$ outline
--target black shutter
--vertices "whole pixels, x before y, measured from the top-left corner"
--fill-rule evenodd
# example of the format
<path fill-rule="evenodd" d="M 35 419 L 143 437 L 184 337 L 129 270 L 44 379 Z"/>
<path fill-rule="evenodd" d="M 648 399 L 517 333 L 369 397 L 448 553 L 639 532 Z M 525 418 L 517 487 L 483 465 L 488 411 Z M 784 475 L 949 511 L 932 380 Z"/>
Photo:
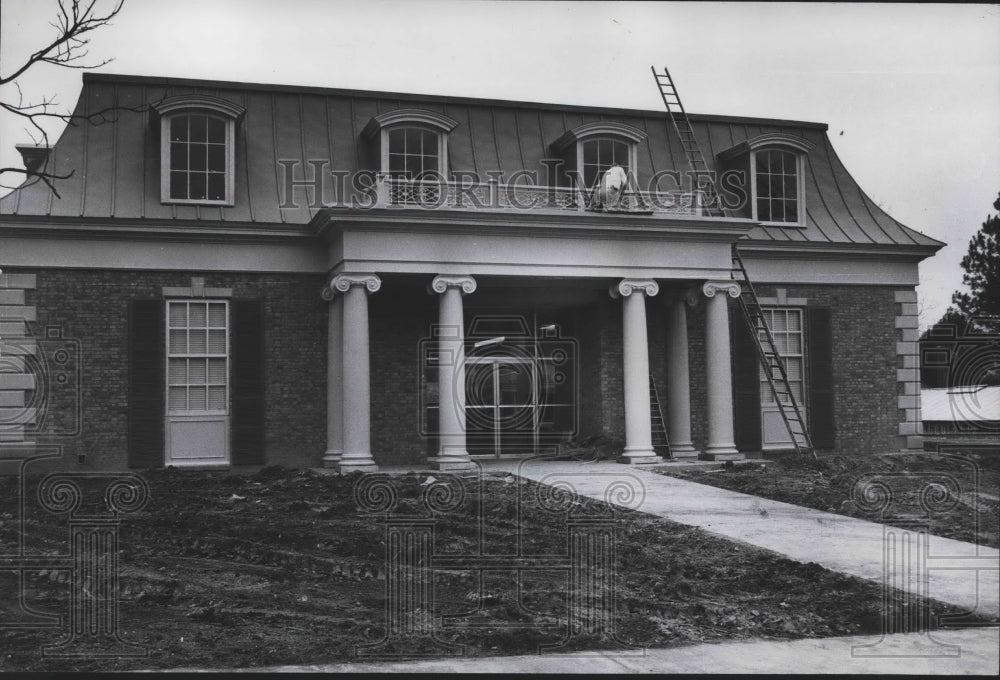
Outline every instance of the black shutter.
<path fill-rule="evenodd" d="M 162 467 L 164 460 L 165 378 L 164 306 L 163 300 L 133 300 L 130 305 L 129 314 L 128 360 L 129 365 L 128 418 L 128 466 L 134 468 Z"/>
<path fill-rule="evenodd" d="M 834 398 L 832 367 L 832 335 L 831 310 L 827 308 L 807 308 L 806 313 L 806 332 L 809 394 L 808 399 L 808 412 L 810 432 L 814 449 L 830 449 L 835 447 L 835 431 Z"/>
<path fill-rule="evenodd" d="M 738 450 L 745 452 L 758 452 L 762 447 L 759 361 L 758 351 L 752 334 L 742 314 L 733 314 L 731 321 L 731 327 L 733 331 L 733 362 L 735 443 Z"/>
<path fill-rule="evenodd" d="M 232 393 L 231 444 L 233 465 L 263 465 L 265 461 L 264 338 L 264 311 L 261 301 L 235 301 L 231 303 L 232 309 Z"/>

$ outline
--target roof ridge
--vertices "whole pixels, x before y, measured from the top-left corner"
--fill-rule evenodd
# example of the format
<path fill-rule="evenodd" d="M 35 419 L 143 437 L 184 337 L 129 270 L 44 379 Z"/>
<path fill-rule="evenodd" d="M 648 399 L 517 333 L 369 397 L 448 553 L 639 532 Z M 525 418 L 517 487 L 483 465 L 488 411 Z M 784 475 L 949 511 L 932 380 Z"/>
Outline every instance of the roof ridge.
<path fill-rule="evenodd" d="M 300 94 L 335 95 L 373 98 L 389 98 L 397 100 L 465 104 L 475 104 L 516 108 L 541 108 L 555 110 L 602 113 L 613 113 L 637 116 L 666 116 L 666 110 L 657 110 L 502 99 L 400 92 L 283 84 L 254 83 L 157 76 L 86 72 L 82 74 L 84 82 L 130 83 L 148 85 L 203 87 L 221 89 L 254 90 L 268 92 L 284 92 Z M 820 122 L 758 117 L 689 113 L 689 118 L 698 121 L 737 122 L 828 130 L 828 124 Z"/>

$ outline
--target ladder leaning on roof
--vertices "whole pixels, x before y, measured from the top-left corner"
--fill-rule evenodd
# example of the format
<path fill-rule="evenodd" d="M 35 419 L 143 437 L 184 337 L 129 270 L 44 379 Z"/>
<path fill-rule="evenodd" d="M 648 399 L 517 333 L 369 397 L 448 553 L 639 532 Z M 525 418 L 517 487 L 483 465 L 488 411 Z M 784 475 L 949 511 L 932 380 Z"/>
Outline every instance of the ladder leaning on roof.
<path fill-rule="evenodd" d="M 743 317 L 751 332 L 761 365 L 796 453 L 808 453 L 816 460 L 816 453 L 789 382 L 784 361 L 777 348 L 752 283 L 748 276 L 736 243 L 732 244 L 731 277 L 741 284 L 742 292 L 737 301 Z M 696 175 L 707 178 L 705 203 L 707 212 L 710 216 L 723 217 L 728 213 L 718 197 L 713 179 L 669 71 L 665 66 L 662 74 L 657 73 L 655 67 L 651 67 L 656 82 L 670 119 L 679 138 L 687 160 Z"/>
<path fill-rule="evenodd" d="M 671 76 L 667 68 L 663 68 L 663 74 L 657 73 L 655 66 L 651 68 L 669 117 L 679 139 L 686 158 L 695 175 L 694 182 L 698 183 L 702 177 L 707 179 L 704 185 L 694 187 L 704 191 L 704 205 L 708 216 L 721 217 L 726 216 L 726 212 L 719 199 L 712 176 Z"/>

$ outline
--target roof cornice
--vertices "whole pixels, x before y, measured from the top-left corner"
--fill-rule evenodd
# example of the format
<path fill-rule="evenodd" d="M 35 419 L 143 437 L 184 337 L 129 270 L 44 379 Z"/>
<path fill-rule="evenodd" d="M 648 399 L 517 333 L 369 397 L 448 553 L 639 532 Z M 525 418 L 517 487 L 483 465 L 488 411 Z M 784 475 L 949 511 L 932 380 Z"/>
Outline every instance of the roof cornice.
<path fill-rule="evenodd" d="M 944 244 L 929 245 L 911 244 L 872 243 L 868 244 L 794 241 L 759 241 L 741 240 L 738 244 L 741 253 L 755 257 L 787 257 L 791 254 L 807 252 L 811 258 L 841 259 L 845 257 L 882 259 L 892 257 L 922 260 L 934 255 Z"/>
<path fill-rule="evenodd" d="M 594 213 L 556 210 L 536 210 L 520 212 L 505 210 L 429 210 L 416 207 L 399 207 L 380 209 L 329 207 L 320 211 L 309 224 L 315 234 L 324 235 L 335 229 L 363 227 L 389 231 L 420 229 L 447 232 L 503 229 L 508 232 L 520 231 L 537 235 L 556 234 L 564 235 L 575 234 L 587 238 L 607 235 L 620 237 L 626 234 L 639 237 L 732 242 L 748 233 L 757 224 L 749 219 L 622 214 L 599 212 Z"/>
<path fill-rule="evenodd" d="M 269 228 L 256 223 L 188 221 L 167 219 L 127 220 L 83 220 L 77 217 L 62 218 L 0 215 L 0 236 L 20 236 L 32 238 L 112 239 L 199 241 L 230 243 L 267 243 L 309 240 L 315 239 L 315 235 L 308 225 L 284 225 L 278 228 Z"/>

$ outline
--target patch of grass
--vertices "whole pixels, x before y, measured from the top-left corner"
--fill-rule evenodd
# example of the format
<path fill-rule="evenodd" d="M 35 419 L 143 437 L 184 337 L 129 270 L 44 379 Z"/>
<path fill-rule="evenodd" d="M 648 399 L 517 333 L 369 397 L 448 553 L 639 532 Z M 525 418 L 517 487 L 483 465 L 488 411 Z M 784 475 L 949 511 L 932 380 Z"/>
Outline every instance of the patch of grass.
<path fill-rule="evenodd" d="M 926 452 L 918 453 L 821 456 L 816 462 L 807 456 L 786 456 L 763 464 L 735 465 L 719 471 L 695 470 L 672 470 L 668 467 L 655 468 L 656 472 L 708 485 L 843 515 L 889 524 L 895 519 L 921 518 L 926 521 L 932 534 L 996 548 L 1000 546 L 1000 451 L 972 450 L 951 453 Z"/>
<path fill-rule="evenodd" d="M 121 633 L 125 640 L 149 648 L 148 658 L 58 658 L 41 656 L 39 647 L 61 640 L 60 630 L 0 630 L 0 670 L 93 671 L 189 667 L 214 668 L 351 661 L 360 646 L 377 644 L 386 634 L 386 513 L 360 513 L 355 504 L 355 487 L 362 475 L 335 476 L 267 467 L 255 476 L 162 469 L 146 473 L 152 496 L 147 508 L 123 519 L 120 546 Z M 442 653 L 446 644 L 469 655 L 532 653 L 547 644 L 569 649 L 612 649 L 627 646 L 667 646 L 736 639 L 802 637 L 876 633 L 882 629 L 882 594 L 880 585 L 844 575 L 640 513 L 613 510 L 601 502 L 565 496 L 554 506 L 534 483 L 503 474 L 484 478 L 436 475 L 460 491 L 433 515 L 422 499 L 431 489 L 425 474 L 391 478 L 396 499 L 395 520 L 434 519 L 433 556 L 491 555 L 568 556 L 568 520 L 586 518 L 615 523 L 615 562 L 608 579 L 606 610 L 614 624 L 588 632 L 582 625 L 593 613 L 572 606 L 575 586 L 566 568 L 478 570 L 472 566 L 433 570 L 432 618 L 436 642 L 417 636 L 393 638 L 396 651 Z M 33 501 L 35 480 L 28 480 L 24 526 L 27 551 L 41 556 L 66 553 L 66 519 L 42 512 Z M 65 571 L 27 571 L 23 588 L 26 603 L 35 610 L 65 613 L 68 587 Z M 20 529 L 16 479 L 0 479 L 0 553 L 16 552 Z M 11 622 L 17 615 L 17 580 L 0 571 L 0 620 Z M 936 602 L 927 602 L 932 619 L 958 610 Z"/>

